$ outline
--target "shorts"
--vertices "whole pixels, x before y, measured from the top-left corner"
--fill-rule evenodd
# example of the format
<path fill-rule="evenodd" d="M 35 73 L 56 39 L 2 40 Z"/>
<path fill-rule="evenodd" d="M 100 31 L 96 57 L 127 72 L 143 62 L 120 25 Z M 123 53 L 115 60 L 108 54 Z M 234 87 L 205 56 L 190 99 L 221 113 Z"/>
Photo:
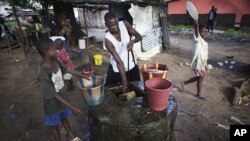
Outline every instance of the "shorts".
<path fill-rule="evenodd" d="M 61 119 L 65 119 L 69 117 L 72 113 L 72 111 L 68 108 L 64 108 L 66 109 L 62 112 L 57 114 L 49 115 L 45 115 L 44 120 L 44 124 L 50 126 L 58 126 L 60 124 L 61 120 Z"/>
<path fill-rule="evenodd" d="M 118 83 L 122 83 L 122 81 L 121 74 L 118 72 L 114 72 L 111 64 L 110 64 L 108 69 L 106 81 L 105 86 L 110 86 Z M 127 78 L 129 74 L 129 79 L 127 80 L 128 82 L 135 81 L 141 81 L 140 76 L 140 72 L 138 67 L 137 64 L 134 68 L 126 72 L 126 74 Z"/>

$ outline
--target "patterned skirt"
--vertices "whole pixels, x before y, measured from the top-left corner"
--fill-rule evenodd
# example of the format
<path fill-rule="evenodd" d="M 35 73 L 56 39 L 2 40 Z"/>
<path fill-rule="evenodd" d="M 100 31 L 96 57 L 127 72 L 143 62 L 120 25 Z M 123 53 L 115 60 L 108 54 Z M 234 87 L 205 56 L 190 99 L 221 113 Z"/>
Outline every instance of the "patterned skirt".
<path fill-rule="evenodd" d="M 193 75 L 199 77 L 205 77 L 206 73 L 206 71 L 202 70 L 195 70 L 197 69 L 193 70 Z"/>

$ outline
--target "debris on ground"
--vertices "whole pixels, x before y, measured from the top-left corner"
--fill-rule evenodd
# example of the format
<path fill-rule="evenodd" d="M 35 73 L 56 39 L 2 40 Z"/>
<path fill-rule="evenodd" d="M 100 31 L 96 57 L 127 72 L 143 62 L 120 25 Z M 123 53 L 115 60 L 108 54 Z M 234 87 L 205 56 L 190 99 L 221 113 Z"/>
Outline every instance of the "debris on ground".
<path fill-rule="evenodd" d="M 229 125 L 225 125 L 218 123 L 217 122 L 217 126 L 225 129 L 228 130 L 230 129 L 230 126 Z"/>
<path fill-rule="evenodd" d="M 217 62 L 217 63 L 221 68 L 223 66 L 223 62 Z"/>
<path fill-rule="evenodd" d="M 208 70 L 213 70 L 213 68 L 212 64 L 208 64 L 207 66 Z"/>
<path fill-rule="evenodd" d="M 230 120 L 234 121 L 241 124 L 242 125 L 244 125 L 244 123 L 243 123 L 237 118 L 231 115 L 230 118 Z"/>
<path fill-rule="evenodd" d="M 10 121 L 15 119 L 24 112 L 27 110 L 23 110 L 20 112 L 13 112 L 8 115 L 7 115 L 1 118 L 4 120 Z"/>
<path fill-rule="evenodd" d="M 10 110 L 14 109 L 15 105 L 13 104 L 9 107 L 9 111 Z"/>
<path fill-rule="evenodd" d="M 245 104 L 250 102 L 249 100 L 250 96 L 250 77 L 249 77 L 243 81 L 239 88 L 237 87 L 234 88 L 235 92 L 235 94 L 233 102 L 234 105 L 242 105 L 243 103 Z"/>

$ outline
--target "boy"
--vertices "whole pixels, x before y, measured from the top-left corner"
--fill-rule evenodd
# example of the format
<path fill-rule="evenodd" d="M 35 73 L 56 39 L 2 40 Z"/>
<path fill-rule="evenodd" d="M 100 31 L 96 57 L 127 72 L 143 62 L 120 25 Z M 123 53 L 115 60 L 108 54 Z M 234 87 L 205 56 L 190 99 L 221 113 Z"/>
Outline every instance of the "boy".
<path fill-rule="evenodd" d="M 84 77 L 84 78 L 89 79 L 89 76 L 83 76 L 80 72 L 76 72 L 72 70 L 67 70 L 61 62 L 57 60 L 57 53 L 54 47 L 53 41 L 48 38 L 41 38 L 38 42 L 36 47 L 43 60 L 42 61 L 39 67 L 38 74 L 38 81 L 43 93 L 44 109 L 45 112 L 44 123 L 49 126 L 52 130 L 53 135 L 56 141 L 61 141 L 61 136 L 60 138 L 58 126 L 60 122 L 65 129 L 68 133 L 72 141 L 80 141 L 80 138 L 76 137 L 73 133 L 68 120 L 67 119 L 71 113 L 71 109 L 76 113 L 82 114 L 82 111 L 78 108 L 75 107 L 68 102 L 68 98 L 66 92 L 66 88 L 64 84 L 63 76 L 68 71 L 73 74 Z"/>
<path fill-rule="evenodd" d="M 195 29 L 195 31 L 193 43 L 193 59 L 191 65 L 193 72 L 194 77 L 190 78 L 189 80 L 183 81 L 181 83 L 183 91 L 186 84 L 192 83 L 197 81 L 197 92 L 196 97 L 201 100 L 205 100 L 207 98 L 201 93 L 202 87 L 202 83 L 204 79 L 206 72 L 207 63 L 208 55 L 208 44 L 204 39 L 205 31 L 205 27 L 201 25 L 198 24 L 198 21 L 194 21 Z"/>
<path fill-rule="evenodd" d="M 66 51 L 63 47 L 63 40 L 62 40 L 59 38 L 55 40 L 54 43 L 56 49 L 58 53 L 58 57 L 61 62 L 66 66 L 68 70 L 74 70 L 74 65 L 70 58 L 69 57 L 68 53 Z M 68 82 L 69 86 L 69 89 L 72 90 L 73 90 L 73 80 L 71 76 L 66 82 Z"/>

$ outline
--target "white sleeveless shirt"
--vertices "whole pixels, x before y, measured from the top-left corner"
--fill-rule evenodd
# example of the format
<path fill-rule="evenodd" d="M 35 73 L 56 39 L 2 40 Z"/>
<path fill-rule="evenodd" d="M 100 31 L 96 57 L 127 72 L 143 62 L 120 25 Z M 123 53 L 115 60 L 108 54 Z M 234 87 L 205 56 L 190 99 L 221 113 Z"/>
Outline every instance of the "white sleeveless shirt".
<path fill-rule="evenodd" d="M 110 41 L 113 45 L 116 51 L 120 57 L 124 64 L 125 70 L 126 71 L 128 71 L 134 68 L 136 62 L 134 63 L 131 52 L 129 52 L 129 61 L 128 58 L 128 54 L 127 45 L 128 45 L 130 41 L 130 37 L 127 29 L 123 21 L 121 21 L 118 23 L 120 31 L 121 41 L 119 41 L 109 32 L 106 34 L 105 38 Z M 115 72 L 119 72 L 116 61 L 115 60 L 113 56 L 111 54 L 110 60 L 110 64 L 111 64 L 114 71 Z M 129 62 L 129 69 L 128 66 L 128 60 Z"/>

